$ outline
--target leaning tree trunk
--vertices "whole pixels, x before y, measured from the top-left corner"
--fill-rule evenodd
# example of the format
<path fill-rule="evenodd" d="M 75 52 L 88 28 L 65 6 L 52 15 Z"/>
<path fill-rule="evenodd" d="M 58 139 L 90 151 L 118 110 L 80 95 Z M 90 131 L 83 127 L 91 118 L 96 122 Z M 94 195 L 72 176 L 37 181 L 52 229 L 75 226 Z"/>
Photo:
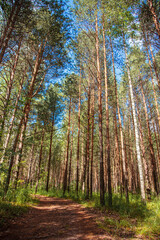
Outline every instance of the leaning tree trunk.
<path fill-rule="evenodd" d="M 133 117 L 135 133 L 136 148 L 137 156 L 138 166 L 140 181 L 141 197 L 144 202 L 145 200 L 145 188 L 143 174 L 143 168 L 141 156 L 140 149 L 139 136 L 138 132 L 138 128 L 136 116 L 135 104 L 133 92 L 133 88 L 131 79 L 129 63 L 127 53 L 125 38 L 124 33 L 123 34 L 123 38 L 124 46 L 126 61 L 127 69 L 129 84 L 130 96 L 132 109 L 133 113 Z"/>
<path fill-rule="evenodd" d="M 17 111 L 18 107 L 19 100 L 20 98 L 23 85 L 24 79 L 25 79 L 26 69 L 25 69 L 21 82 L 19 88 L 19 90 L 15 104 L 15 107 L 13 111 L 10 124 L 8 130 L 7 134 L 3 148 L 3 152 L 2 157 L 0 163 L 3 163 L 6 153 L 6 152 L 8 145 L 10 139 L 13 126 Z"/>
<path fill-rule="evenodd" d="M 5 99 L 4 110 L 1 118 L 1 122 L 0 137 L 0 143 L 1 143 L 3 132 L 5 124 L 5 119 L 6 121 L 8 107 L 10 99 L 12 87 L 13 85 L 15 73 L 18 62 L 20 49 L 22 40 L 22 38 L 19 43 L 17 52 L 15 58 L 13 67 L 11 71 L 9 83 L 8 83 L 6 95 Z"/>
<path fill-rule="evenodd" d="M 97 66 L 97 72 L 98 90 L 98 100 L 99 118 L 99 137 L 100 155 L 100 201 L 101 205 L 103 205 L 105 204 L 104 193 L 104 174 L 103 157 L 103 135 L 102 118 L 102 85 L 101 81 L 100 66 L 99 50 L 99 46 L 98 29 L 98 25 L 97 14 L 96 16 L 96 48 Z"/>
<path fill-rule="evenodd" d="M 5 186 L 5 194 L 7 193 L 10 181 L 12 168 L 13 166 L 14 157 L 18 143 L 19 138 L 23 132 L 25 133 L 26 128 L 30 111 L 31 103 L 33 95 L 34 87 L 40 64 L 41 63 L 44 50 L 46 42 L 43 46 L 43 44 L 42 42 L 38 52 L 34 67 L 29 89 L 26 103 L 24 108 L 23 115 L 19 124 L 17 134 L 13 145 L 11 158 L 10 158 L 8 171 Z M 21 155 L 20 154 L 18 162 L 20 163 L 21 159 Z M 23 144 L 21 146 L 20 152 L 22 152 L 23 148 Z M 23 137 L 22 142 L 23 143 L 24 139 Z M 24 128 L 21 127 L 24 126 Z M 24 137 L 24 134 L 23 135 Z"/>
<path fill-rule="evenodd" d="M 152 0 L 148 0 L 149 9 L 150 9 L 154 23 L 158 34 L 160 40 L 160 27 L 158 17 L 155 11 L 155 9 L 153 5 L 153 1 Z"/>
<path fill-rule="evenodd" d="M 19 12 L 22 6 L 23 2 L 23 0 L 18 0 L 20 1 L 15 1 L 15 2 L 12 8 L 10 15 L 8 19 L 7 24 L 2 35 L 0 42 L 0 64 L 1 64 L 5 53 L 7 48 L 8 48 L 8 43 L 10 39 L 14 28 L 17 21 L 18 15 Z"/>

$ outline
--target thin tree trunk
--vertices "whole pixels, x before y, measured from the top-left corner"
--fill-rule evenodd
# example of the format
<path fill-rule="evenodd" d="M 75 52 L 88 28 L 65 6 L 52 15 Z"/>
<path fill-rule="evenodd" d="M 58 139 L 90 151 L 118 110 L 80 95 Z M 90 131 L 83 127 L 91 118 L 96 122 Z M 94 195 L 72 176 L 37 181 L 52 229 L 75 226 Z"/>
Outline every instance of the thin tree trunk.
<path fill-rule="evenodd" d="M 87 150 L 87 188 L 86 195 L 86 199 L 89 199 L 89 173 L 90 157 L 90 77 L 89 75 L 88 86 L 88 106 L 87 121 L 87 144 L 86 148 L 87 146 L 86 152 Z"/>
<path fill-rule="evenodd" d="M 33 71 L 32 78 L 30 84 L 30 88 L 29 88 L 27 100 L 24 108 L 23 115 L 19 124 L 17 133 L 13 146 L 12 150 L 12 154 L 9 163 L 9 167 L 6 181 L 5 188 L 5 194 L 7 193 L 10 181 L 11 175 L 12 166 L 13 166 L 14 155 L 16 151 L 17 146 L 19 138 L 19 135 L 20 137 L 23 131 L 25 134 L 25 130 L 27 125 L 30 109 L 32 99 L 34 88 L 35 82 L 39 68 L 42 58 L 43 53 L 45 46 L 45 44 L 41 43 L 41 45 L 39 49 L 35 63 L 34 69 Z M 21 155 L 19 158 L 19 163 L 21 160 Z M 22 151 L 22 149 L 18 149 L 20 150 L 21 153 Z M 23 143 L 24 139 L 22 139 L 22 141 Z M 22 126 L 24 126 L 23 130 L 22 127 Z M 22 148 L 23 148 L 23 144 L 22 144 Z"/>
<path fill-rule="evenodd" d="M 38 189 L 40 176 L 40 171 L 42 159 L 43 148 L 44 140 L 45 132 L 45 128 L 43 128 L 42 133 L 41 144 L 39 157 L 38 168 L 37 174 L 37 178 L 35 192 L 36 194 Z"/>
<path fill-rule="evenodd" d="M 160 91 L 160 80 L 158 74 L 157 66 L 156 62 L 152 49 L 150 41 L 148 34 L 147 35 L 147 36 L 149 44 L 151 54 L 153 63 L 153 65 L 155 72 L 156 77 L 159 89 Z"/>
<path fill-rule="evenodd" d="M 152 14 L 153 19 L 158 35 L 160 40 L 160 27 L 158 17 L 156 14 L 153 4 L 153 1 L 152 0 L 148 0 L 148 2 L 149 8 Z"/>
<path fill-rule="evenodd" d="M 145 113 L 146 120 L 147 124 L 148 136 L 149 143 L 150 153 L 151 159 L 152 171 L 154 186 L 155 191 L 157 194 L 157 196 L 159 192 L 158 183 L 157 169 L 155 156 L 154 151 L 152 140 L 151 132 L 149 122 L 148 114 L 147 110 L 147 106 L 144 93 L 142 83 L 142 81 L 140 77 L 141 93 L 142 91 L 143 102 Z"/>
<path fill-rule="evenodd" d="M 141 144 L 142 156 L 143 163 L 145 176 L 146 187 L 148 198 L 150 198 L 151 189 L 149 177 L 149 172 L 148 163 L 147 163 L 145 155 L 146 155 L 145 153 L 145 149 L 144 142 L 143 133 L 141 121 L 139 110 L 137 98 L 136 97 L 137 108 L 137 112 L 139 124 L 140 140 Z"/>
<path fill-rule="evenodd" d="M 137 155 L 138 167 L 140 179 L 140 183 L 141 195 L 142 200 L 145 201 L 145 190 L 143 174 L 143 169 L 141 157 L 140 151 L 139 140 L 138 128 L 137 123 L 135 107 L 135 103 L 134 99 L 132 83 L 131 78 L 129 64 L 128 59 L 126 46 L 124 32 L 123 34 L 123 38 L 124 46 L 126 61 L 128 77 L 129 83 L 129 87 L 130 93 L 131 103 L 133 114 L 133 118 L 135 129 L 135 133 L 136 149 Z"/>
<path fill-rule="evenodd" d="M 91 164 L 90 179 L 90 195 L 92 198 L 93 186 L 93 161 L 94 151 L 93 153 L 94 147 L 94 100 L 95 102 L 94 93 L 95 95 L 94 90 L 95 86 L 94 85 L 94 78 L 93 80 L 92 88 L 91 91 L 92 89 L 91 96 L 92 101 L 91 105 L 92 103 L 91 112 L 92 121 L 91 124 Z"/>
<path fill-rule="evenodd" d="M 107 168 L 108 182 L 107 187 L 108 185 L 108 203 L 111 208 L 112 205 L 112 194 L 111 177 L 111 168 L 110 151 L 110 141 L 109 124 L 109 115 L 108 98 L 108 83 L 107 68 L 106 53 L 105 40 L 105 36 L 104 19 L 104 14 L 103 17 L 103 44 L 104 62 L 104 67 L 105 85 L 105 98 L 106 116 L 106 142 L 107 160 Z"/>
<path fill-rule="evenodd" d="M 160 130 L 160 116 L 159 112 L 157 99 L 155 87 L 154 82 L 152 67 L 150 58 L 149 54 L 147 41 L 144 29 L 143 27 L 143 34 L 145 42 L 145 45 L 147 53 L 149 64 L 150 69 L 150 73 L 151 77 L 153 90 L 155 102 L 156 110 L 158 118 L 159 128 Z"/>
<path fill-rule="evenodd" d="M 112 55 L 113 74 L 114 76 L 114 85 L 116 101 L 116 105 L 118 113 L 118 117 L 120 133 L 121 148 L 122 160 L 123 175 L 124 179 L 124 184 L 126 197 L 126 201 L 129 202 L 128 189 L 128 175 L 126 165 L 125 156 L 124 139 L 122 127 L 121 117 L 119 103 L 117 88 L 117 84 L 115 72 L 114 61 L 114 56 L 113 51 L 112 40 L 110 36 L 110 44 Z M 117 124 L 115 125 L 116 137 L 115 135 L 117 144 L 118 143 L 118 139 Z M 115 115 L 115 120 L 116 122 L 116 117 Z M 119 166 L 121 165 L 119 162 Z M 116 115 L 116 112 L 114 114 Z"/>
<path fill-rule="evenodd" d="M 26 68 L 25 70 L 19 87 L 19 90 L 15 104 L 15 107 L 12 114 L 10 125 L 8 129 L 7 135 L 5 141 L 3 148 L 2 158 L 1 159 L 0 163 L 3 163 L 6 153 L 6 148 L 7 150 L 8 144 L 10 139 L 13 126 L 16 114 L 18 107 L 18 103 L 20 98 L 23 85 L 25 77 L 26 72 Z"/>
<path fill-rule="evenodd" d="M 79 156 L 80 140 L 80 123 L 81 107 L 81 69 L 80 71 L 79 86 L 79 98 L 78 113 L 78 132 L 77 147 L 77 162 L 76 177 L 76 192 L 78 196 L 79 184 Z"/>
<path fill-rule="evenodd" d="M 1 38 L 0 45 L 0 64 L 1 64 L 6 50 L 8 46 L 8 43 L 11 37 L 11 35 L 13 31 L 14 27 L 18 17 L 18 14 L 21 8 L 23 1 L 15 1 L 15 3 L 13 7 L 12 6 L 12 10 L 5 29 L 3 34 Z"/>
<path fill-rule="evenodd" d="M 49 155 L 48 164 L 47 171 L 47 175 L 46 188 L 47 193 L 48 191 L 49 186 L 50 172 L 51 161 L 52 153 L 52 145 L 53 137 L 54 123 L 54 112 L 53 114 L 52 118 L 53 116 L 51 129 L 50 138 L 50 142 Z"/>
<path fill-rule="evenodd" d="M 103 158 L 103 135 L 102 118 L 102 91 L 101 80 L 100 67 L 99 50 L 99 46 L 98 29 L 98 25 L 97 14 L 96 17 L 96 45 L 97 63 L 97 72 L 98 90 L 98 99 L 99 117 L 99 137 L 100 155 L 100 202 L 102 206 L 105 204 L 104 193 L 104 175 Z"/>
<path fill-rule="evenodd" d="M 3 132 L 5 124 L 5 119 L 6 121 L 8 107 L 11 94 L 11 92 L 14 80 L 15 73 L 18 62 L 20 49 L 22 40 L 22 38 L 19 43 L 17 52 L 15 58 L 13 67 L 10 75 L 10 79 L 7 87 L 7 91 L 5 101 L 4 109 L 3 114 L 1 119 L 2 123 L 1 121 L 0 137 L 0 142 L 1 144 Z"/>
<path fill-rule="evenodd" d="M 74 104 L 73 110 L 72 125 L 72 129 L 71 142 L 70 157 L 69 169 L 68 184 L 68 193 L 70 190 L 70 186 L 71 178 L 72 164 L 72 159 L 73 145 L 73 141 L 74 127 L 74 120 L 75 110 L 75 106 Z"/>
<path fill-rule="evenodd" d="M 70 136 L 70 129 L 71 113 L 71 106 L 72 100 L 71 102 L 71 98 L 70 96 L 69 110 L 69 114 L 68 127 L 67 138 L 67 142 L 66 157 L 65 169 L 64 173 L 63 188 L 63 195 L 64 195 L 67 188 L 67 182 L 68 168 L 69 152 Z"/>

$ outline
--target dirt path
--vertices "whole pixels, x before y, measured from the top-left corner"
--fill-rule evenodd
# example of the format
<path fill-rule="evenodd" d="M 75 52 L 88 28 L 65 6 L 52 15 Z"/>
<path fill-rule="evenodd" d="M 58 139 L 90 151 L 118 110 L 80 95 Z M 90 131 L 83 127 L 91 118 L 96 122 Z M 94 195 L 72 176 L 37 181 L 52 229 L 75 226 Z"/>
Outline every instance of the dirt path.
<path fill-rule="evenodd" d="M 0 236 L 0 239 L 5 240 L 52 240 L 56 239 L 75 240 L 77 239 L 82 240 L 88 239 L 95 240 L 102 239 L 109 240 L 111 239 L 116 240 L 121 238 L 116 238 L 109 236 L 109 234 L 103 230 L 99 228 L 96 222 L 97 218 L 97 213 L 95 213 L 86 209 L 80 205 L 70 200 L 56 198 L 52 198 L 43 196 L 39 196 L 40 204 L 31 208 L 29 212 L 22 217 L 18 218 L 11 223 L 9 228 Z M 128 239 L 127 237 L 122 239 Z"/>

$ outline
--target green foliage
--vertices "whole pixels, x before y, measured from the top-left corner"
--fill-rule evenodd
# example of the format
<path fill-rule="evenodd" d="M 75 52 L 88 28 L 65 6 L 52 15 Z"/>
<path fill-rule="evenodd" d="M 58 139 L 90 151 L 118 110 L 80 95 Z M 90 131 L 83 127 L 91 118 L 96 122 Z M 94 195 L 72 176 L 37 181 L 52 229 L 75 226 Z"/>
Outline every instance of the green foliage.
<path fill-rule="evenodd" d="M 9 220 L 15 217 L 19 216 L 28 211 L 29 207 L 30 204 L 37 203 L 37 200 L 31 196 L 31 190 L 28 188 L 19 188 L 16 190 L 10 188 L 5 197 L 5 199 L 4 199 L 3 195 L 3 190 L 4 189 L 0 188 L 0 228 L 7 224 Z"/>

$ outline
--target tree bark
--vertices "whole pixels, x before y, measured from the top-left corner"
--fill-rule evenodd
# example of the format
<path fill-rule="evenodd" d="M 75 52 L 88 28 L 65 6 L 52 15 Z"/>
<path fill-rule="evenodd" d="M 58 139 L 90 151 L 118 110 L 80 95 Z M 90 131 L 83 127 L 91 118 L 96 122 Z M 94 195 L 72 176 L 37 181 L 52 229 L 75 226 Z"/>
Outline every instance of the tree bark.
<path fill-rule="evenodd" d="M 47 177 L 46 186 L 46 190 L 48 193 L 49 186 L 50 172 L 51 161 L 52 153 L 52 145 L 53 137 L 54 123 L 54 112 L 53 114 L 52 118 L 53 116 L 51 130 L 50 137 L 50 141 L 49 156 L 48 162 L 47 173 Z"/>
<path fill-rule="evenodd" d="M 80 71 L 79 86 L 79 98 L 78 113 L 78 132 L 77 147 L 77 162 L 76 177 L 76 192 L 78 196 L 79 184 L 79 156 L 80 140 L 80 123 L 81 107 L 81 69 Z"/>
<path fill-rule="evenodd" d="M 68 126 L 67 139 L 67 143 L 66 156 L 65 169 L 64 173 L 63 186 L 63 195 L 64 195 L 67 188 L 67 182 L 68 168 L 69 152 L 70 136 L 70 129 L 71 113 L 71 105 L 72 103 L 71 98 L 70 96 L 69 111 L 69 115 Z"/>
<path fill-rule="evenodd" d="M 160 27 L 158 17 L 156 14 L 155 9 L 153 5 L 153 1 L 152 0 L 148 0 L 148 2 L 149 8 L 152 14 L 153 19 L 158 35 L 160 40 Z"/>
<path fill-rule="evenodd" d="M 43 128 L 42 133 L 41 144 L 40 149 L 39 160 L 38 165 L 37 178 L 35 192 L 36 194 L 38 189 L 40 176 L 40 171 L 42 159 L 43 148 L 44 140 L 45 132 L 45 128 Z"/>
<path fill-rule="evenodd" d="M 142 201 L 145 201 L 145 190 L 143 174 L 143 167 L 141 158 L 139 142 L 139 138 L 137 122 L 136 116 L 135 105 L 134 97 L 133 92 L 133 88 L 131 78 L 129 65 L 127 53 L 125 38 L 124 33 L 123 34 L 123 38 L 124 46 L 126 61 L 128 77 L 129 83 L 129 87 L 130 93 L 131 103 L 133 114 L 133 119 L 135 128 L 135 132 L 136 150 L 137 154 L 138 168 L 139 172 L 140 182 L 141 195 Z"/>
<path fill-rule="evenodd" d="M 100 155 L 100 202 L 102 206 L 105 204 L 104 193 L 104 174 L 103 157 L 103 136 L 102 119 L 102 91 L 101 80 L 100 67 L 99 50 L 99 46 L 98 29 L 98 25 L 97 14 L 96 17 L 96 47 L 97 65 L 97 72 L 98 90 L 98 99 L 99 117 L 99 137 Z"/>
<path fill-rule="evenodd" d="M 112 204 L 112 194 L 111 177 L 111 168 L 110 151 L 110 141 L 109 124 L 109 115 L 108 98 L 108 83 L 107 68 L 106 53 L 105 40 L 105 36 L 104 19 L 104 14 L 103 16 L 103 43 L 104 67 L 105 86 L 105 98 L 106 116 L 106 142 L 107 160 L 107 168 L 108 182 L 107 187 L 108 185 L 108 203 L 111 208 Z"/>

